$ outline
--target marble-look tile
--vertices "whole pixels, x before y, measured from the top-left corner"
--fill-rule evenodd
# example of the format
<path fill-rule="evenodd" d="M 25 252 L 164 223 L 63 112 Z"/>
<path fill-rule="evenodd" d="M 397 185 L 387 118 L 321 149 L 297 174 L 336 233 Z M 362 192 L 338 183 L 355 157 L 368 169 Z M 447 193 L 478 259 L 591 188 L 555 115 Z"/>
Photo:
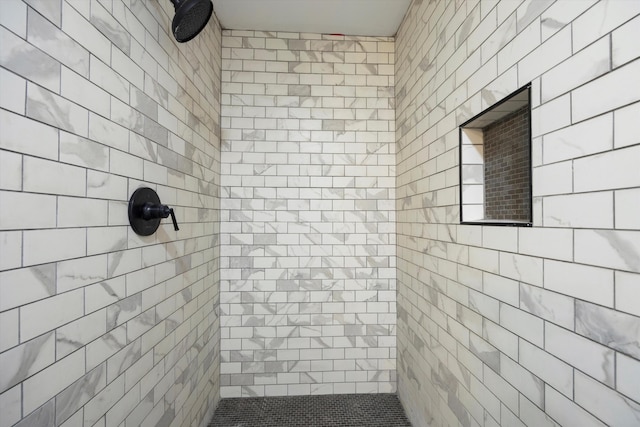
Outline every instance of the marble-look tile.
<path fill-rule="evenodd" d="M 23 38 L 26 38 L 27 26 L 27 11 L 28 9 L 25 3 L 19 0 L 9 0 L 0 3 L 0 25 L 10 30 L 17 35 Z"/>
<path fill-rule="evenodd" d="M 573 367 L 556 358 L 543 350 L 520 339 L 519 346 L 519 364 L 534 374 L 548 384 L 549 384 L 568 397 L 573 397 L 574 385 L 574 380 L 573 375 L 574 371 Z"/>
<path fill-rule="evenodd" d="M 65 293 L 21 307 L 20 314 L 20 335 L 22 341 L 28 340 L 80 317 L 83 315 L 83 290 L 76 290 L 74 291 Z M 59 309 L 64 306 L 64 310 Z"/>
<path fill-rule="evenodd" d="M 0 420 L 0 426 L 7 427 L 14 425 L 21 419 L 21 408 L 22 404 L 21 399 L 21 386 L 18 385 L 0 394 L 0 412 L 4 415 Z"/>
<path fill-rule="evenodd" d="M 626 312 L 640 317 L 640 307 L 636 302 L 640 300 L 640 288 L 637 283 L 640 283 L 640 274 L 635 273 L 615 272 L 615 309 Z"/>
<path fill-rule="evenodd" d="M 19 342 L 19 309 L 14 309 L 1 312 L 0 315 L 0 351 L 4 352 L 12 347 L 15 347 Z"/>
<path fill-rule="evenodd" d="M 545 164 L 584 156 L 609 150 L 613 147 L 613 114 L 605 114 L 569 127 L 547 134 L 543 138 L 543 160 Z"/>
<path fill-rule="evenodd" d="M 4 47 L 0 53 L 0 65 L 9 70 L 54 92 L 60 91 L 60 64 L 52 58 L 34 46 L 28 43 L 7 30 L 4 27 L 0 29 L 0 43 Z M 37 63 L 39 67 L 33 67 L 32 63 Z"/>
<path fill-rule="evenodd" d="M 574 299 L 549 291 L 521 283 L 520 286 L 520 308 L 541 318 L 569 329 L 573 329 L 574 325 Z"/>
<path fill-rule="evenodd" d="M 0 377 L 0 392 L 3 392 L 20 383 L 30 376 L 41 370 L 55 361 L 55 342 L 53 333 L 48 333 L 5 352 L 0 355 L 0 361 L 3 367 Z"/>
<path fill-rule="evenodd" d="M 28 303 L 55 295 L 55 264 L 46 264 L 29 268 L 12 270 L 0 273 L 0 310 L 2 311 Z"/>
<path fill-rule="evenodd" d="M 575 402 L 585 408 L 609 425 L 634 425 L 640 422 L 640 405 L 633 401 L 628 399 L 580 372 L 576 370 L 575 379 Z"/>
<path fill-rule="evenodd" d="M 575 54 L 565 61 L 542 75 L 541 86 L 542 93 L 541 98 L 542 102 L 546 102 L 555 98 L 560 95 L 605 73 L 610 70 L 610 52 L 608 38 L 603 38 L 585 49 Z"/>
<path fill-rule="evenodd" d="M 27 88 L 27 116 L 29 117 L 81 136 L 88 136 L 88 114 L 87 110 L 45 89 L 35 85 L 28 83 Z"/>
<path fill-rule="evenodd" d="M 637 358 L 640 357 L 640 321 L 637 317 L 602 307 L 578 300 L 576 303 L 576 332 L 601 344 Z"/>
<path fill-rule="evenodd" d="M 87 369 L 92 369 L 98 366 L 105 361 L 111 356 L 116 353 L 126 345 L 126 325 L 122 325 L 112 330 L 111 330 L 98 339 L 91 342 L 86 346 Z"/>
<path fill-rule="evenodd" d="M 570 425 L 573 423 L 583 426 L 592 426 L 603 427 L 606 425 L 573 401 L 569 399 L 547 384 L 545 387 L 545 411 L 562 425 Z"/>
<path fill-rule="evenodd" d="M 640 122 L 636 119 L 640 113 L 640 101 L 623 108 L 617 109 L 614 113 L 614 133 L 615 137 L 614 144 L 615 148 L 633 145 L 639 142 L 638 137 L 640 133 Z"/>
<path fill-rule="evenodd" d="M 545 329 L 545 350 L 567 362 L 601 382 L 612 387 L 614 384 L 614 351 L 577 335 L 572 332 L 556 326 L 548 324 Z"/>
<path fill-rule="evenodd" d="M 110 63 L 111 45 L 110 41 L 95 27 L 69 4 L 63 1 L 62 4 L 62 14 L 63 18 L 61 27 L 62 31 L 105 63 Z"/>
<path fill-rule="evenodd" d="M 544 406 L 544 382 L 539 378 L 505 355 L 500 355 L 500 375 L 536 405 L 542 409 Z"/>
<path fill-rule="evenodd" d="M 29 266 L 80 257 L 86 255 L 86 233 L 85 229 L 79 228 L 63 229 L 33 230 L 23 231 L 23 265 Z M 51 241 L 58 242 L 55 254 L 48 250 Z"/>
<path fill-rule="evenodd" d="M 4 95 L 0 100 L 0 107 L 22 115 L 25 113 L 26 95 L 26 80 L 5 69 L 0 69 L 0 89 Z"/>
<path fill-rule="evenodd" d="M 67 99 L 72 101 L 86 108 L 91 111 L 106 117 L 110 114 L 110 95 L 105 91 L 91 82 L 86 78 L 72 71 L 65 67 L 62 67 L 61 74 L 61 85 L 60 94 Z"/>
<path fill-rule="evenodd" d="M 28 24 L 27 41 L 40 49 L 66 66 L 83 76 L 88 78 L 89 72 L 89 52 L 60 30 L 58 26 L 49 21 L 32 9 L 30 9 L 28 15 Z"/>
<path fill-rule="evenodd" d="M 7 231 L 5 232 L 0 232 L 0 270 L 7 270 L 23 266 L 22 265 L 22 231 Z"/>
<path fill-rule="evenodd" d="M 106 387 L 105 365 L 103 364 L 90 371 L 81 377 L 62 392 L 56 396 L 55 400 L 56 416 L 56 424 L 60 425 L 64 421 L 72 415 L 92 398 L 101 390 Z M 83 411 L 78 411 L 81 415 Z"/>
<path fill-rule="evenodd" d="M 60 160 L 64 162 L 87 168 L 102 170 L 108 170 L 109 160 L 109 152 L 107 147 L 84 138 L 65 132 L 60 132 Z"/>
<path fill-rule="evenodd" d="M 588 264 L 634 272 L 640 272 L 640 239 L 638 239 L 640 232 L 634 231 L 585 230 L 576 230 L 575 235 L 575 244 L 576 248 L 575 261 Z"/>
<path fill-rule="evenodd" d="M 44 425 L 53 425 L 55 422 L 55 407 L 53 399 L 51 399 L 43 405 L 35 410 L 25 417 L 18 423 L 14 426 L 23 427 L 32 427 Z"/>
<path fill-rule="evenodd" d="M 42 195 L 10 191 L 0 191 L 0 228 L 7 230 L 16 230 L 26 228 L 49 228 L 55 226 L 56 196 Z"/>
<path fill-rule="evenodd" d="M 69 354 L 85 345 L 95 339 L 103 335 L 106 331 L 105 310 L 100 310 L 65 325 L 56 330 L 56 358 L 59 359 Z"/>
<path fill-rule="evenodd" d="M 560 262 L 549 260 L 544 260 L 544 285 L 546 289 L 563 294 L 584 300 L 611 307 L 613 306 L 614 290 L 613 273 L 606 269 L 585 265 L 564 262 Z"/>
<path fill-rule="evenodd" d="M 573 45 L 574 51 L 578 51 L 612 30 L 616 28 L 633 16 L 640 12 L 640 6 L 634 2 L 620 2 L 609 0 L 598 2 L 586 12 L 576 19 L 572 25 Z"/>
<path fill-rule="evenodd" d="M 0 148 L 18 152 L 26 154 L 30 154 L 45 158 L 54 159 L 58 159 L 58 130 L 54 128 L 2 109 L 0 109 L 0 126 L 2 129 L 2 136 L 0 139 Z"/>
<path fill-rule="evenodd" d="M 90 20 L 91 24 L 103 34 L 116 46 L 126 54 L 130 54 L 130 35 L 107 10 L 100 5 L 96 4 L 91 9 L 91 16 Z"/>
<path fill-rule="evenodd" d="M 640 362 L 636 359 L 631 358 L 620 353 L 616 353 L 616 389 L 628 397 L 637 402 L 640 401 L 640 391 L 637 386 L 640 382 Z"/>
<path fill-rule="evenodd" d="M 603 76 L 573 91 L 571 95 L 572 103 L 571 113 L 573 121 L 578 121 L 592 117 L 597 115 L 626 105 L 638 100 L 640 97 L 640 89 L 630 86 L 625 83 L 635 75 L 640 74 L 640 60 L 636 60 L 626 65 L 622 66 Z M 606 96 L 600 96 L 597 103 L 590 103 L 594 96 L 598 96 L 598 94 L 606 94 Z"/>
<path fill-rule="evenodd" d="M 85 355 L 83 350 L 75 352 L 27 379 L 23 383 L 23 410 L 28 413 L 37 408 L 63 390 L 79 378 L 85 373 Z"/>

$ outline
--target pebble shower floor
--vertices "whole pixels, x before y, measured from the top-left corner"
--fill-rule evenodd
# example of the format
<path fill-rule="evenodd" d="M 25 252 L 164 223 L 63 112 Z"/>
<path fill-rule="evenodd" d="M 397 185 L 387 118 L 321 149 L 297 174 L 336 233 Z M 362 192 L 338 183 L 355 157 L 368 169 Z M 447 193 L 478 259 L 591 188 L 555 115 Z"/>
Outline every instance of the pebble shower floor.
<path fill-rule="evenodd" d="M 292 396 L 280 397 L 234 398 L 222 399 L 208 427 L 398 427 L 411 427 L 398 398 L 395 394 L 346 394 L 339 395 Z"/>

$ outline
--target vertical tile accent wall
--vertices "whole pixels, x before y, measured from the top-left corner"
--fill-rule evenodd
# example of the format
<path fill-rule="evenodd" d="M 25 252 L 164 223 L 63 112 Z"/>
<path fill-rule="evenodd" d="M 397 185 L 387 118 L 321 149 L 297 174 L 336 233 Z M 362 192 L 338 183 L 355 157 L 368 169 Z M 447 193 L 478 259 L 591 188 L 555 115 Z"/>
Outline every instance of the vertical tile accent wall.
<path fill-rule="evenodd" d="M 288 395 L 335 393 L 392 392 L 395 388 L 395 124 L 394 99 L 394 39 L 243 31 L 224 31 L 223 36 L 222 108 L 221 295 L 221 396 Z"/>
<path fill-rule="evenodd" d="M 185 45 L 178 45 L 168 33 L 174 8 L 168 0 L 40 1 L 1 0 L 0 13 L 0 426 L 194 426 L 206 424 L 219 398 L 219 326 L 218 315 L 220 150 L 219 137 L 221 28 L 214 18 L 204 33 Z M 128 225 L 127 202 L 131 193 L 142 185 L 156 189 L 163 203 L 173 206 L 181 229 L 177 233 L 166 219 L 155 235 L 139 238 Z"/>
<path fill-rule="evenodd" d="M 396 37 L 398 298 L 398 390 L 410 417 L 416 426 L 562 426 L 640 425 L 640 175 L 637 162 L 640 157 L 640 85 L 636 84 L 640 70 L 640 1 L 421 1 L 415 0 Z M 458 126 L 531 80 L 532 84 L 532 149 L 534 212 L 532 228 L 459 225 Z"/>

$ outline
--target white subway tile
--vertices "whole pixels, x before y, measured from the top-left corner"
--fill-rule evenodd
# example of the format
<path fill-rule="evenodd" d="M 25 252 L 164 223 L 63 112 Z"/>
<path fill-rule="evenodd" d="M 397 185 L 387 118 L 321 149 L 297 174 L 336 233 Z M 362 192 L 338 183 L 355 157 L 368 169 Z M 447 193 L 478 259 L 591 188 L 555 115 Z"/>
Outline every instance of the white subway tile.
<path fill-rule="evenodd" d="M 107 255 L 98 255 L 100 256 L 86 257 L 68 261 L 64 261 L 57 263 L 56 270 L 56 287 L 57 293 L 60 293 L 75 289 L 106 279 L 107 265 Z"/>
<path fill-rule="evenodd" d="M 615 192 L 615 229 L 632 229 L 636 230 L 640 229 L 640 189 L 630 189 L 628 190 L 620 190 Z"/>
<path fill-rule="evenodd" d="M 84 368 L 85 362 L 84 348 L 75 352 L 24 381 L 23 386 L 23 409 L 25 413 L 29 413 L 53 397 L 82 376 L 85 372 Z"/>
<path fill-rule="evenodd" d="M 628 399 L 611 389 L 580 372 L 576 372 L 575 377 L 575 402 L 588 410 L 608 425 L 635 425 L 640 419 L 640 405 Z"/>
<path fill-rule="evenodd" d="M 576 158 L 609 150 L 613 148 L 613 141 L 614 135 L 612 114 L 606 114 L 548 134 L 543 137 L 543 163 L 549 163 Z M 618 133 L 616 130 L 616 138 L 619 138 Z"/>
<path fill-rule="evenodd" d="M 519 336 L 538 346 L 542 346 L 544 339 L 544 324 L 543 320 L 526 312 L 510 306 L 506 304 L 500 304 L 500 325 L 504 327 Z"/>
<path fill-rule="evenodd" d="M 532 108 L 531 115 L 531 137 L 537 137 L 567 126 L 572 123 L 572 118 L 575 122 L 575 116 L 572 117 L 572 105 L 575 106 L 575 99 L 573 105 L 568 94 L 542 104 L 536 108 Z"/>
<path fill-rule="evenodd" d="M 501 252 L 499 260 L 500 266 L 500 275 L 506 277 L 525 283 L 531 284 L 537 286 L 542 286 L 543 282 L 543 261 L 539 258 L 522 255 Z"/>
<path fill-rule="evenodd" d="M 574 90 L 571 94 L 571 115 L 574 122 L 583 120 L 614 109 L 619 108 L 636 101 L 640 100 L 640 89 L 635 85 L 630 85 L 626 82 L 633 81 L 634 77 L 640 74 L 640 60 L 636 60 L 626 65 L 622 66 L 607 74 L 602 76 L 591 82 Z M 599 101 L 593 102 L 594 98 Z"/>
<path fill-rule="evenodd" d="M 0 24 L 13 32 L 22 38 L 26 38 L 27 11 L 27 7 L 24 2 L 17 0 L 9 0 L 0 3 Z"/>
<path fill-rule="evenodd" d="M 608 348 L 586 339 L 570 331 L 548 323 L 545 327 L 544 341 L 545 339 L 545 350 L 601 382 L 610 386 L 614 386 L 614 351 Z"/>
<path fill-rule="evenodd" d="M 5 230 L 18 229 L 48 228 L 55 227 L 56 213 L 56 197 L 54 196 L 4 191 L 0 191 L 0 228 Z"/>
<path fill-rule="evenodd" d="M 22 397 L 21 390 L 21 385 L 18 385 L 0 394 L 0 412 L 4 415 L 0 419 L 0 426 L 4 427 L 8 427 L 16 424 L 21 418 Z M 3 11 L 0 8 L 0 16 Z"/>
<path fill-rule="evenodd" d="M 608 37 L 605 37 L 583 50 L 576 53 L 568 59 L 550 70 L 542 76 L 541 82 L 542 102 L 546 102 L 579 86 L 609 71 L 610 69 L 610 46 Z"/>
<path fill-rule="evenodd" d="M 608 33 L 620 25 L 628 20 L 640 11 L 640 6 L 635 2 L 620 2 L 613 0 L 606 0 L 598 2 L 586 12 L 580 16 L 572 23 L 573 39 L 573 45 L 574 51 L 578 51 L 595 40 Z"/>
<path fill-rule="evenodd" d="M 541 349 L 521 339 L 520 338 L 519 349 L 519 363 L 525 368 L 569 398 L 573 398 L 574 388 L 574 370 L 571 366 L 552 356 Z"/>
<path fill-rule="evenodd" d="M 571 193 L 573 190 L 573 164 L 569 161 L 558 163 L 533 168 L 532 175 L 532 196 L 540 196 Z"/>
<path fill-rule="evenodd" d="M 582 426 L 592 426 L 603 427 L 606 425 L 600 421 L 580 406 L 564 396 L 552 387 L 546 384 L 545 389 L 545 411 L 562 425 L 570 425 L 574 424 Z"/>
<path fill-rule="evenodd" d="M 565 195 L 546 197 L 543 200 L 543 225 L 549 227 L 593 228 L 613 228 L 614 219 L 613 192 L 599 192 L 593 193 Z"/>
<path fill-rule="evenodd" d="M 613 283 L 613 272 L 608 270 L 591 266 L 548 260 L 544 260 L 544 288 L 584 300 L 611 307 L 613 306 L 613 298 L 614 294 Z"/>
<path fill-rule="evenodd" d="M 86 170 L 81 168 L 51 161 L 30 157 L 25 157 L 23 164 L 23 190 L 31 192 L 57 194 L 75 196 L 84 196 L 86 192 Z"/>
<path fill-rule="evenodd" d="M 81 15 L 71 6 L 65 2 L 62 3 L 62 24 L 61 29 L 69 36 L 85 48 L 104 62 L 109 64 L 111 57 L 111 43 L 103 34 L 86 19 Z M 114 52 L 119 50 L 114 48 Z"/>
<path fill-rule="evenodd" d="M 26 80 L 4 69 L 0 69 L 0 91 L 4 94 L 0 99 L 0 107 L 14 112 L 18 114 L 24 115 L 26 102 Z"/>
<path fill-rule="evenodd" d="M 76 227 L 103 226 L 107 226 L 107 202 L 102 200 L 88 199 L 73 197 L 58 197 L 57 223 L 58 227 Z"/>
<path fill-rule="evenodd" d="M 519 228 L 519 252 L 524 254 L 560 260 L 573 260 L 573 231 L 569 229 L 522 228 Z"/>
<path fill-rule="evenodd" d="M 0 270 L 6 270 L 22 266 L 22 231 L 7 231 L 5 232 L 0 232 Z"/>
<path fill-rule="evenodd" d="M 82 316 L 84 312 L 83 290 L 76 290 L 23 306 L 20 311 L 20 337 L 23 342 L 71 321 Z"/>
<path fill-rule="evenodd" d="M 77 228 L 64 229 L 23 231 L 23 264 L 26 266 L 80 257 L 86 255 L 86 230 Z M 49 248 L 53 241 L 56 246 L 56 251 L 52 252 Z"/>
<path fill-rule="evenodd" d="M 640 272 L 640 231 L 587 230 L 575 230 L 575 261 L 581 263 L 636 272 Z"/>
<path fill-rule="evenodd" d="M 57 160 L 58 156 L 58 130 L 53 127 L 48 126 L 31 119 L 0 109 L 0 128 L 2 128 L 2 132 L 0 132 L 0 148 L 18 152 Z"/>
<path fill-rule="evenodd" d="M 640 307 L 637 303 L 640 299 L 640 286 L 637 285 L 640 283 L 640 274 L 615 271 L 615 308 L 618 310 L 623 311 L 640 317 Z"/>
<path fill-rule="evenodd" d="M 626 107 L 619 109 L 614 112 L 614 132 L 615 140 L 614 144 L 616 148 L 627 146 L 640 143 L 640 121 L 636 118 L 640 116 L 640 102 L 637 102 Z"/>
<path fill-rule="evenodd" d="M 640 390 L 637 385 L 640 384 L 640 362 L 636 359 L 627 356 L 621 353 L 616 353 L 616 389 L 628 397 L 637 402 L 640 401 Z M 637 407 L 637 411 L 640 416 L 640 407 Z"/>
<path fill-rule="evenodd" d="M 9 31 L 3 27 L 0 30 L 0 44 L 4 47 L 0 55 L 0 64 L 9 70 L 54 92 L 58 92 L 60 87 L 60 64 L 37 48 Z M 38 62 L 39 67 L 34 67 L 30 65 L 34 62 Z"/>
<path fill-rule="evenodd" d="M 88 111 L 84 108 L 56 94 L 29 82 L 27 85 L 27 103 L 26 108 L 27 116 L 31 118 L 78 135 L 87 137 L 88 133 Z"/>

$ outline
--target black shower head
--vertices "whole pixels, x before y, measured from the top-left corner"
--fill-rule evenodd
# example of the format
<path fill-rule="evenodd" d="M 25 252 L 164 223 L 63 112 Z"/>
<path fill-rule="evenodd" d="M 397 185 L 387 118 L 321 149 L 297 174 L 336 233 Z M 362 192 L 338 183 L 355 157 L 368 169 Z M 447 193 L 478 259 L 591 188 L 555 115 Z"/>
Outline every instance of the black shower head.
<path fill-rule="evenodd" d="M 171 0 L 175 9 L 175 15 L 172 22 L 172 31 L 176 40 L 181 43 L 186 42 L 192 39 L 202 31 L 211 17 L 213 10 L 213 5 L 211 0 Z"/>

